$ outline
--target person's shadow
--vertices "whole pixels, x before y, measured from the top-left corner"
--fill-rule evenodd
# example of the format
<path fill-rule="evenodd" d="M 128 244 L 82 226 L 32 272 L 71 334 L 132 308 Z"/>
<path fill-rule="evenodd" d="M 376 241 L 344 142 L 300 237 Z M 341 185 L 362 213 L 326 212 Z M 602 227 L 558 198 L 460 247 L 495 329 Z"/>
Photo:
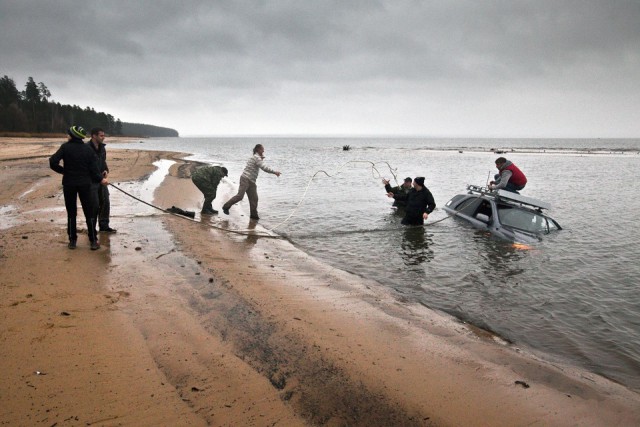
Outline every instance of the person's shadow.
<path fill-rule="evenodd" d="M 427 230 L 421 226 L 417 226 L 415 227 L 407 227 L 404 231 L 403 238 L 401 244 L 401 256 L 405 265 L 410 266 L 416 266 L 426 262 L 430 262 L 434 257 L 434 252 L 429 246 L 433 243 L 431 236 L 427 234 Z"/>

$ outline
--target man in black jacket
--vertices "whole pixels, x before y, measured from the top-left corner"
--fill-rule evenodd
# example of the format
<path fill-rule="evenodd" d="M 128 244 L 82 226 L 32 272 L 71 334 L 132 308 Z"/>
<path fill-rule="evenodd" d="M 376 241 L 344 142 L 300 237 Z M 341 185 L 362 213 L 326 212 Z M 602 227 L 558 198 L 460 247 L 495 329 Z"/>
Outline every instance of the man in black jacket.
<path fill-rule="evenodd" d="M 115 233 L 116 229 L 111 228 L 109 224 L 110 214 L 110 203 L 108 186 L 104 185 L 95 184 L 94 188 L 96 192 L 97 202 L 96 217 L 94 223 L 98 225 L 100 232 Z M 91 130 L 91 139 L 89 144 L 98 158 L 99 170 L 104 178 L 108 178 L 109 170 L 106 159 L 106 143 L 104 145 L 105 133 L 102 128 L 96 127 Z"/>
<path fill-rule="evenodd" d="M 51 169 L 63 175 L 62 181 L 67 217 L 67 231 L 69 239 L 68 248 L 76 249 L 77 235 L 76 221 L 77 213 L 77 200 L 79 196 L 85 218 L 92 250 L 97 250 L 100 246 L 97 240 L 94 221 L 95 209 L 93 183 L 109 184 L 107 179 L 102 176 L 99 170 L 97 158 L 88 145 L 84 144 L 83 139 L 87 135 L 81 126 L 72 126 L 68 131 L 68 141 L 62 145 L 49 159 Z M 62 160 L 63 166 L 59 165 Z"/>
<path fill-rule="evenodd" d="M 394 195 L 394 199 L 401 199 L 406 200 L 405 216 L 401 223 L 404 225 L 423 225 L 428 216 L 435 208 L 436 204 L 432 195 L 428 188 L 424 187 L 424 177 L 416 177 L 413 182 L 413 187 L 408 194 L 398 194 Z"/>
<path fill-rule="evenodd" d="M 406 205 L 406 200 L 402 199 L 395 199 L 394 195 L 402 193 L 402 194 L 407 195 L 412 188 L 412 178 L 408 177 L 404 180 L 403 184 L 395 187 L 391 187 L 389 179 L 383 179 L 382 181 L 385 186 L 385 191 L 387 192 L 387 196 L 394 199 L 393 207 L 395 207 L 404 209 Z"/>

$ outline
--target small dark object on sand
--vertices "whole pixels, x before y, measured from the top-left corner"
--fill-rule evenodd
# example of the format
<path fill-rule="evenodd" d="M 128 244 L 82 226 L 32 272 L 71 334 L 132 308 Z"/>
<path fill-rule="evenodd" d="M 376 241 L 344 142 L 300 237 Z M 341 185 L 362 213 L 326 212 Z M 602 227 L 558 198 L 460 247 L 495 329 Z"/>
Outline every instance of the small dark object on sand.
<path fill-rule="evenodd" d="M 521 385 L 524 389 L 525 387 L 525 389 L 530 387 L 526 382 L 518 380 L 516 380 L 515 383 L 517 385 Z"/>
<path fill-rule="evenodd" d="M 172 213 L 182 215 L 190 218 L 194 218 L 195 216 L 195 212 L 191 211 L 186 211 L 180 208 L 173 206 L 170 208 L 166 209 L 166 211 Z"/>

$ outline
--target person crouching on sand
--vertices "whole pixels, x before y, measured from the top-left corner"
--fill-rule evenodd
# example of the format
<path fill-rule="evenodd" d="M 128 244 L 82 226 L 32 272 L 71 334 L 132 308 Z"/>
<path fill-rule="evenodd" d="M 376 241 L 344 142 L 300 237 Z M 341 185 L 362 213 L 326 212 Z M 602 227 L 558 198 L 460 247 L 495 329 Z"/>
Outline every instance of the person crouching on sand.
<path fill-rule="evenodd" d="M 240 178 L 238 193 L 226 202 L 222 207 L 223 212 L 228 216 L 230 207 L 242 200 L 246 192 L 249 200 L 250 210 L 250 218 L 255 220 L 259 219 L 257 207 L 258 207 L 258 197 L 256 181 L 260 169 L 268 173 L 275 174 L 278 178 L 282 173 L 275 170 L 264 164 L 264 148 L 261 144 L 257 144 L 254 148 L 252 157 L 248 160 L 244 170 Z"/>
<path fill-rule="evenodd" d="M 219 166 L 206 166 L 198 168 L 194 171 L 191 178 L 193 183 L 204 195 L 204 200 L 201 214 L 211 215 L 219 212 L 212 207 L 212 201 L 216 198 L 217 188 L 220 182 L 224 177 L 228 176 L 228 172 L 227 168 Z"/>

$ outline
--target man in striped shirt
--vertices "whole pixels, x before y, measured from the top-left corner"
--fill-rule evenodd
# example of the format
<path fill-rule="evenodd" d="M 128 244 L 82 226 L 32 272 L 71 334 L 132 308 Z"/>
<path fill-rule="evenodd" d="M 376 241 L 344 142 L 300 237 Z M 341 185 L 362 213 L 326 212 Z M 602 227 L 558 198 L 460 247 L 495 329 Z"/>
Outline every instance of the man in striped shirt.
<path fill-rule="evenodd" d="M 261 144 L 257 144 L 254 148 L 252 157 L 248 160 L 244 170 L 240 178 L 238 193 L 226 202 L 222 208 L 223 212 L 228 215 L 230 207 L 242 200 L 245 194 L 248 196 L 250 208 L 250 218 L 255 220 L 259 219 L 257 208 L 258 206 L 258 197 L 256 181 L 260 169 L 268 173 L 274 174 L 279 177 L 281 173 L 264 164 L 264 148 Z"/>

